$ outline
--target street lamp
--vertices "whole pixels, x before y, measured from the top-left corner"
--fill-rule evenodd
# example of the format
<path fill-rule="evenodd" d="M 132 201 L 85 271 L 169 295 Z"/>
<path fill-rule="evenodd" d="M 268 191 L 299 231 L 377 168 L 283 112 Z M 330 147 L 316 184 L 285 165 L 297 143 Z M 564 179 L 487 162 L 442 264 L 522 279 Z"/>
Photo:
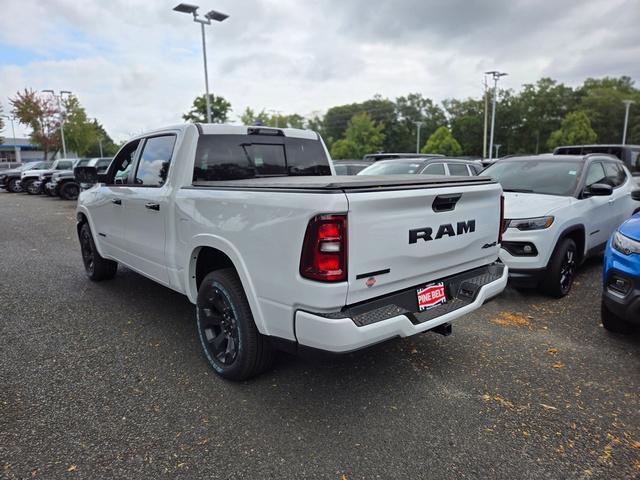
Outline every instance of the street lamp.
<path fill-rule="evenodd" d="M 416 154 L 421 153 L 419 152 L 420 136 L 420 132 L 421 126 L 425 123 L 421 121 L 414 121 L 413 123 L 417 126 L 416 143 Z"/>
<path fill-rule="evenodd" d="M 491 125 L 490 142 L 489 149 L 489 159 L 492 159 L 493 145 L 494 136 L 495 118 L 496 103 L 497 91 L 497 83 L 500 77 L 508 75 L 507 73 L 496 71 L 489 71 L 484 73 L 493 76 L 494 83 L 493 96 L 492 110 Z"/>
<path fill-rule="evenodd" d="M 634 101 L 630 100 L 624 100 L 623 103 L 625 106 L 625 114 L 624 125 L 623 130 L 622 145 L 626 145 L 626 138 L 628 122 L 629 111 L 630 109 L 630 105 L 635 103 Z"/>
<path fill-rule="evenodd" d="M 495 144 L 494 146 L 496 150 L 495 157 L 496 159 L 499 158 L 499 150 L 502 145 L 500 144 Z"/>
<path fill-rule="evenodd" d="M 282 113 L 282 111 L 280 110 L 270 109 L 269 112 L 270 113 L 272 114 L 272 118 L 275 118 L 275 127 L 278 128 L 279 126 L 279 117 Z"/>
<path fill-rule="evenodd" d="M 19 156 L 16 137 L 15 132 L 14 125 L 15 115 L 12 114 L 11 116 L 7 115 L 2 115 L 2 117 L 9 119 L 11 124 L 13 138 L 14 152 L 15 161 L 18 162 L 19 160 Z"/>
<path fill-rule="evenodd" d="M 99 130 L 98 129 L 99 124 L 97 118 L 92 118 L 97 134 L 97 138 L 99 146 L 100 156 L 101 157 L 105 156 L 103 154 L 102 139 L 103 139 L 101 134 Z"/>
<path fill-rule="evenodd" d="M 221 22 L 228 18 L 228 15 L 212 10 L 204 15 L 204 19 L 199 17 L 197 11 L 200 6 L 182 3 L 173 8 L 173 10 L 182 13 L 191 14 L 193 17 L 193 21 L 200 24 L 201 28 L 204 65 L 205 83 L 206 103 L 207 123 L 211 123 L 211 110 L 209 94 L 209 88 L 207 64 L 206 46 L 204 25 L 211 25 L 212 21 L 216 21 Z"/>
<path fill-rule="evenodd" d="M 58 95 L 51 89 L 42 90 L 43 93 L 48 93 L 52 95 L 56 99 L 58 107 L 60 111 L 60 123 L 61 137 L 63 149 L 63 158 L 67 158 L 67 154 L 65 138 L 64 133 L 64 115 L 62 111 L 62 103 L 63 95 L 71 95 L 73 92 L 66 90 L 61 90 Z"/>

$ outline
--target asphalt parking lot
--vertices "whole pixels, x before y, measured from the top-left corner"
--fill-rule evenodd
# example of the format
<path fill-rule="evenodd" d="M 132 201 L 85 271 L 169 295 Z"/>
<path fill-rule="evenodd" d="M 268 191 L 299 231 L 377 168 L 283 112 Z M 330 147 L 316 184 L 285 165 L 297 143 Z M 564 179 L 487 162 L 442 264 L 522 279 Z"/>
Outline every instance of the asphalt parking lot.
<path fill-rule="evenodd" d="M 199 351 L 192 305 L 182 296 L 121 267 L 114 281 L 92 283 L 85 279 L 75 232 L 74 203 L 57 199 L 0 192 L 0 474 L 4 478 L 301 478 L 356 479 L 423 478 L 616 479 L 640 477 L 640 335 L 621 337 L 608 334 L 599 323 L 600 261 L 590 261 L 581 272 L 571 295 L 559 301 L 511 289 L 473 315 L 455 323 L 451 337 L 430 334 L 390 342 L 340 360 L 313 362 L 282 354 L 271 372 L 245 383 L 230 383 L 215 376 Z"/>

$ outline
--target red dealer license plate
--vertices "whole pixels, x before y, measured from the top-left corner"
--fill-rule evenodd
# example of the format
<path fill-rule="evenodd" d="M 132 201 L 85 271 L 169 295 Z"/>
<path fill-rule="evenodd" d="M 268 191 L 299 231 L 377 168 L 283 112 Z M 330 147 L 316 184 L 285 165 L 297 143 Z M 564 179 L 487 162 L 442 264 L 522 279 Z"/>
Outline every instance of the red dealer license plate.
<path fill-rule="evenodd" d="M 437 283 L 421 288 L 417 288 L 417 298 L 419 311 L 424 311 L 447 302 L 444 283 Z"/>

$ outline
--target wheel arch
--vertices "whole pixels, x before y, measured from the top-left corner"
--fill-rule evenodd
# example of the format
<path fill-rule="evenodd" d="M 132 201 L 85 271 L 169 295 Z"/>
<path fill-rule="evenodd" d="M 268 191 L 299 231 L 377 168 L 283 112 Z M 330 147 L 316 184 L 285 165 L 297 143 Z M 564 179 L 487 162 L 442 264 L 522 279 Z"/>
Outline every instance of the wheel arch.
<path fill-rule="evenodd" d="M 247 268 L 239 253 L 230 243 L 218 237 L 210 235 L 199 235 L 189 250 L 190 254 L 187 263 L 188 267 L 186 271 L 187 277 L 184 282 L 186 294 L 192 303 L 196 304 L 198 290 L 203 278 L 212 271 L 224 268 L 233 268 L 237 273 L 248 301 L 254 320 L 259 332 L 263 334 L 269 334 L 261 311 L 255 289 Z"/>
<path fill-rule="evenodd" d="M 585 226 L 581 224 L 577 224 L 564 229 L 558 237 L 551 256 L 549 258 L 549 263 L 555 255 L 561 243 L 565 238 L 569 238 L 574 241 L 579 256 L 577 262 L 579 265 L 586 257 L 586 230 Z"/>

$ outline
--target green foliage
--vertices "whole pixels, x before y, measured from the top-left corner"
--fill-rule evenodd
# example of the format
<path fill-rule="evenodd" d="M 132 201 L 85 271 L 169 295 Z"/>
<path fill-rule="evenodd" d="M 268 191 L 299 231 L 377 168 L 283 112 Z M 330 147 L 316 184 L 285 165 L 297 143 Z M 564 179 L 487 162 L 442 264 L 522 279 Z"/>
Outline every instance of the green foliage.
<path fill-rule="evenodd" d="M 264 125 L 268 125 L 270 118 L 263 108 L 257 115 L 254 110 L 247 106 L 245 110 L 240 117 L 240 120 L 243 125 L 252 125 L 258 123 Z"/>
<path fill-rule="evenodd" d="M 401 152 L 412 152 L 415 150 L 417 133 L 417 127 L 415 122 L 422 122 L 418 144 L 423 145 L 424 141 L 441 125 L 446 124 L 447 120 L 443 108 L 435 104 L 431 99 L 423 97 L 421 93 L 411 93 L 406 96 L 398 97 L 395 102 L 397 122 L 391 123 L 391 127 L 387 130 L 390 138 L 387 143 L 388 151 Z"/>
<path fill-rule="evenodd" d="M 87 157 L 112 156 L 118 151 L 122 144 L 116 144 L 108 134 L 102 125 L 95 119 L 91 125 L 95 133 L 95 140 L 88 150 L 85 154 Z M 102 151 L 101 153 L 100 146 L 102 144 Z"/>
<path fill-rule="evenodd" d="M 365 154 L 379 151 L 383 146 L 385 138 L 384 129 L 384 125 L 379 122 L 375 122 L 368 113 L 358 113 L 353 116 L 349 122 L 343 138 L 335 142 L 331 148 L 331 154 L 332 158 L 341 159 L 345 159 L 349 158 L 353 159 L 362 158 Z"/>
<path fill-rule="evenodd" d="M 470 98 L 464 100 L 448 99 L 443 102 L 444 107 L 450 119 L 451 134 L 458 140 L 464 152 L 468 155 L 474 155 L 481 156 L 483 147 L 484 115 L 484 101 Z"/>
<path fill-rule="evenodd" d="M 422 149 L 420 153 L 425 153 L 440 154 L 448 156 L 457 156 L 462 155 L 463 149 L 447 128 L 443 126 L 441 126 L 431 135 Z"/>
<path fill-rule="evenodd" d="M 95 126 L 88 120 L 85 109 L 81 106 L 76 96 L 70 96 L 65 98 L 64 103 L 64 126 L 63 124 L 67 152 L 74 152 L 81 157 L 87 156 L 97 143 L 97 134 Z"/>
<path fill-rule="evenodd" d="M 231 109 L 231 104 L 223 97 L 210 94 L 211 112 L 212 123 L 224 123 L 228 121 L 228 116 Z M 207 123 L 206 106 L 206 96 L 204 94 L 195 98 L 190 111 L 181 117 L 186 121 L 194 123 Z"/>
<path fill-rule="evenodd" d="M 585 112 L 579 111 L 567 114 L 566 118 L 562 121 L 561 128 L 553 132 L 550 136 L 547 145 L 551 150 L 560 145 L 570 145 L 594 143 L 597 138 L 597 134 L 591 127 L 591 123 Z"/>

